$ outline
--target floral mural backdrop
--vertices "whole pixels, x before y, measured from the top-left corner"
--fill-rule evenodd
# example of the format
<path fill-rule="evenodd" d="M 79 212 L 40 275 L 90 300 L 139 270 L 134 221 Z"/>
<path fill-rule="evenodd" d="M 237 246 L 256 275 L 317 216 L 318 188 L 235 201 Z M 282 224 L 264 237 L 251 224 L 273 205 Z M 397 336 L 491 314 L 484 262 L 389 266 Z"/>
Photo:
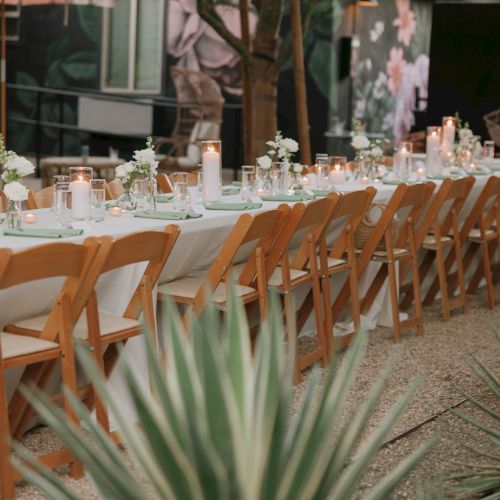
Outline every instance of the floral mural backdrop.
<path fill-rule="evenodd" d="M 381 132 L 399 138 L 407 134 L 415 122 L 415 107 L 417 92 L 420 99 L 427 99 L 428 85 L 430 34 L 431 26 L 432 2 L 403 0 L 386 0 L 381 7 L 359 9 L 360 24 L 359 33 L 361 41 L 357 71 L 357 76 L 354 81 L 354 116 L 363 121 L 368 131 Z"/>

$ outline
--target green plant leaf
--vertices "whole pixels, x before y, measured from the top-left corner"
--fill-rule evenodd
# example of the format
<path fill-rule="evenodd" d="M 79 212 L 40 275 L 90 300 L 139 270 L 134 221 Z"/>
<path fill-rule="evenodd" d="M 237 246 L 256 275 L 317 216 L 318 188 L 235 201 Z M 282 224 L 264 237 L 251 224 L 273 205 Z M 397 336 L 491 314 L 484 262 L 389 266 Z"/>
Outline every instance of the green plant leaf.
<path fill-rule="evenodd" d="M 16 95 L 22 105 L 31 110 L 36 106 L 36 92 L 31 91 L 17 90 Z M 27 73 L 19 70 L 16 74 L 16 84 L 20 85 L 37 87 L 38 83 L 36 79 L 31 75 Z"/>
<path fill-rule="evenodd" d="M 79 21 L 82 30 L 86 33 L 90 40 L 97 43 L 98 39 L 99 26 L 98 19 L 97 9 L 93 6 L 78 6 L 77 9 Z"/>
<path fill-rule="evenodd" d="M 62 71 L 65 75 L 73 80 L 80 81 L 89 81 L 97 79 L 97 66 L 98 66 L 96 53 L 88 51 L 81 51 L 73 54 L 61 62 L 60 66 Z"/>
<path fill-rule="evenodd" d="M 337 86 L 332 84 L 332 68 L 336 68 L 337 64 L 336 59 L 336 53 L 333 45 L 330 40 L 322 40 L 320 39 L 315 42 L 311 53 L 307 62 L 308 66 L 309 72 L 321 94 L 327 98 L 336 102 L 337 98 Z"/>

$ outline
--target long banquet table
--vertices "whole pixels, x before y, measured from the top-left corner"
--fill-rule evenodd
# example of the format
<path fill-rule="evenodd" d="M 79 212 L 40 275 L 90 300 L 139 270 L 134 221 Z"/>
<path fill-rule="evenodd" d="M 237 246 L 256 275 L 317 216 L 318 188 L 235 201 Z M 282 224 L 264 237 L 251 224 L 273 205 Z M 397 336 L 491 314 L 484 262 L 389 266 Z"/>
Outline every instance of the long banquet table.
<path fill-rule="evenodd" d="M 81 242 L 88 236 L 110 235 L 116 237 L 138 231 L 150 229 L 159 229 L 170 223 L 179 225 L 181 232 L 176 245 L 160 278 L 160 284 L 183 276 L 203 274 L 207 270 L 232 227 L 242 212 L 206 210 L 200 205 L 196 205 L 195 210 L 203 214 L 201 218 L 182 221 L 171 221 L 138 218 L 128 215 L 121 217 L 111 217 L 107 215 L 104 222 L 90 224 L 91 231 L 79 237 L 68 238 L 64 241 Z M 47 312 L 60 288 L 61 280 L 51 279 L 0 291 L 0 327 L 15 321 Z M 96 287 L 100 309 L 113 314 L 122 315 L 145 268 L 145 264 L 137 264 L 102 275 Z M 372 328 L 376 325 L 391 326 L 390 298 L 385 284 L 364 321 L 365 328 Z M 147 363 L 140 338 L 133 338 L 127 344 L 126 349 L 145 387 L 147 386 Z M 55 241 L 51 239 L 6 236 L 2 234 L 0 238 L 0 247 L 7 247 L 17 250 Z M 48 209 L 35 211 L 38 221 L 30 227 L 55 227 L 55 220 Z M 376 274 L 379 264 L 371 263 L 360 281 L 361 297 Z M 466 214 L 487 180 L 485 176 L 477 178 L 467 204 L 462 213 Z M 375 185 L 378 191 L 375 200 L 386 202 L 397 187 L 380 183 Z M 8 371 L 6 378 L 9 392 L 13 392 L 22 373 L 21 369 Z M 125 395 L 121 377 L 114 372 L 110 379 L 113 389 Z M 365 186 L 355 183 L 346 183 L 337 188 L 344 192 L 358 190 Z M 254 213 L 277 207 L 279 202 L 263 202 L 262 209 L 249 211 Z M 307 322 L 302 331 L 306 333 L 314 329 L 314 322 Z M 158 204 L 158 210 L 172 210 L 171 204 Z M 227 196 L 225 201 L 236 201 L 238 196 Z M 333 289 L 338 290 L 342 282 L 340 279 Z M 330 236 L 336 235 L 334 227 Z M 434 181 L 438 186 L 441 181 Z M 160 338 L 162 333 L 159 325 Z"/>

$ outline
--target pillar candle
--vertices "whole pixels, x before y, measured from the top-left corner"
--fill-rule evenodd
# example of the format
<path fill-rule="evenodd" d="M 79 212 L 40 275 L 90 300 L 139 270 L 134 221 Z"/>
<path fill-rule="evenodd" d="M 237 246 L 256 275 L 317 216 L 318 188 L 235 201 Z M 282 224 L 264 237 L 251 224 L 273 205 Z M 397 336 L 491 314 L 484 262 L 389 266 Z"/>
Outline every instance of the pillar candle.
<path fill-rule="evenodd" d="M 341 166 L 337 164 L 338 165 L 334 165 L 333 169 L 331 170 L 329 175 L 329 179 L 332 184 L 336 184 L 345 183 L 346 181 L 345 171 L 344 170 Z"/>
<path fill-rule="evenodd" d="M 440 160 L 440 138 L 437 132 L 433 131 L 431 134 L 427 135 L 426 142 L 426 161 L 428 170 L 431 175 L 434 175 L 438 173 Z"/>
<path fill-rule="evenodd" d="M 76 180 L 71 183 L 72 203 L 72 215 L 75 220 L 82 220 L 86 219 L 90 217 L 90 188 L 89 183 L 83 180 Z"/>
<path fill-rule="evenodd" d="M 444 153 L 448 153 L 448 152 L 452 151 L 455 138 L 455 127 L 452 120 L 447 120 L 444 124 L 442 128 L 442 148 Z"/>
<path fill-rule="evenodd" d="M 220 163 L 220 152 L 209 150 L 204 152 L 202 156 L 203 188 L 204 201 L 208 202 L 219 201 L 221 194 L 220 171 L 221 166 Z"/>

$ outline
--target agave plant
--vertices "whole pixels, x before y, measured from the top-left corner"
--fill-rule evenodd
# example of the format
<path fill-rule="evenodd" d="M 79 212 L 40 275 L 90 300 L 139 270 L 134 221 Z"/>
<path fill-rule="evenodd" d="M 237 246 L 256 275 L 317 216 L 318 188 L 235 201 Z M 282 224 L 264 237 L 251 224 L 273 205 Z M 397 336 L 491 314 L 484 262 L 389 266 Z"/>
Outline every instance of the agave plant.
<path fill-rule="evenodd" d="M 118 366 L 122 372 L 140 424 L 132 423 L 116 395 L 107 388 L 105 379 L 99 375 L 88 348 L 81 344 L 76 346 L 78 356 L 87 373 L 91 374 L 99 392 L 114 414 L 125 449 L 137 466 L 137 476 L 132 473 L 121 451 L 92 419 L 80 401 L 73 399 L 72 403 L 96 443 L 89 444 L 89 437 L 67 423 L 63 414 L 41 393 L 30 396 L 33 404 L 42 417 L 82 463 L 103 498 L 138 499 L 154 498 L 171 499 L 323 499 L 330 495 L 337 500 L 352 498 L 387 435 L 416 390 L 420 380 L 415 380 L 376 430 L 365 440 L 362 435 L 385 386 L 391 368 L 387 367 L 376 382 L 366 401 L 341 425 L 340 415 L 364 352 L 367 336 L 359 334 L 338 370 L 329 369 L 324 383 L 319 382 L 320 370 L 314 370 L 308 378 L 301 404 L 296 412 L 292 411 L 293 377 L 283 345 L 283 327 L 277 314 L 270 314 L 271 319 L 261 330 L 253 353 L 251 348 L 245 314 L 233 291 L 223 326 L 216 311 L 208 308 L 199 321 L 193 320 L 187 337 L 174 307 L 170 305 L 166 315 L 167 349 L 166 361 L 146 340 L 152 393 L 144 392 L 124 351 Z M 12 460 L 24 477 L 52 498 L 75 499 L 79 496 L 62 483 L 60 477 L 30 458 L 19 444 L 15 451 L 33 467 L 22 465 L 19 459 Z M 422 445 L 379 482 L 364 498 L 383 500 L 430 449 L 433 440 Z M 276 304 L 272 300 L 271 311 L 277 311 Z"/>
<path fill-rule="evenodd" d="M 453 410 L 453 413 L 472 425 L 489 435 L 497 451 L 487 452 L 475 449 L 471 450 L 479 457 L 486 459 L 487 464 L 466 464 L 470 470 L 462 474 L 455 475 L 450 478 L 452 490 L 457 494 L 456 498 L 464 498 L 477 497 L 493 499 L 500 499 L 500 412 L 472 397 L 468 397 L 468 401 L 481 411 L 488 420 L 479 420 L 459 410 Z M 497 400 L 496 407 L 500 401 L 500 374 L 496 374 L 477 358 L 473 356 L 475 363 L 470 366 L 476 374 L 486 385 Z M 494 332 L 498 341 L 500 342 L 500 332 L 497 328 Z"/>

